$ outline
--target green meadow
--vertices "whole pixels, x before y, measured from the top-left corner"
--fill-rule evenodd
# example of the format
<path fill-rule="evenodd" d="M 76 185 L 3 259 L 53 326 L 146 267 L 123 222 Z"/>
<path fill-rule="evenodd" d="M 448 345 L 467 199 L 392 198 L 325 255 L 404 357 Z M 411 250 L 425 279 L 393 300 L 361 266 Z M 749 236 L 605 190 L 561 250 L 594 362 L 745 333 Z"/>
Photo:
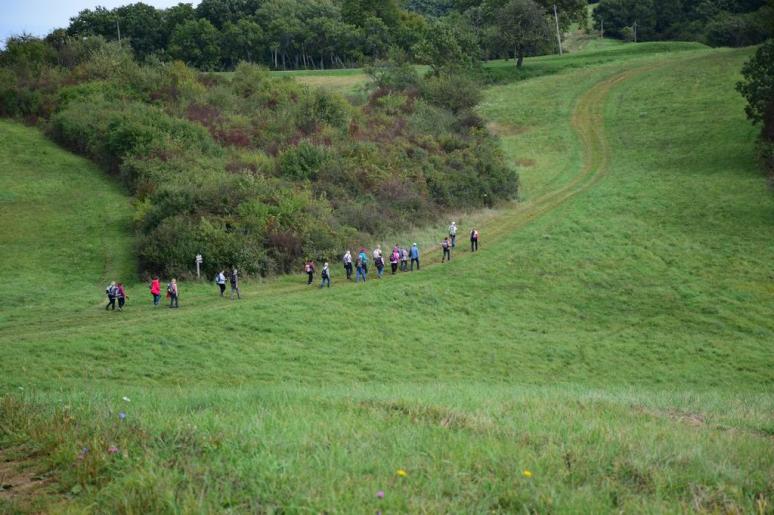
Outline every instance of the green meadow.
<path fill-rule="evenodd" d="M 134 513 L 245 512 L 439 513 L 520 512 L 773 513 L 774 501 L 774 202 L 758 169 L 753 148 L 757 129 L 748 123 L 734 85 L 751 50 L 710 49 L 692 44 L 592 45 L 579 53 L 527 60 L 523 74 L 507 63 L 488 65 L 498 79 L 478 108 L 521 175 L 520 200 L 493 210 L 454 214 L 463 234 L 451 262 L 440 264 L 440 245 L 448 220 L 363 244 L 417 241 L 422 249 L 422 270 L 351 285 L 332 255 L 333 288 L 307 287 L 301 275 L 244 281 L 241 301 L 222 299 L 209 281 L 181 283 L 180 310 L 152 307 L 146 285 L 133 278 L 130 200 L 93 165 L 58 148 L 33 129 L 0 121 L 0 268 L 0 457 L 0 512 Z M 127 281 L 129 297 L 126 311 L 105 313 L 102 292 L 110 279 Z M 464 234 L 474 225 L 482 231 L 481 251 L 470 253 Z"/>

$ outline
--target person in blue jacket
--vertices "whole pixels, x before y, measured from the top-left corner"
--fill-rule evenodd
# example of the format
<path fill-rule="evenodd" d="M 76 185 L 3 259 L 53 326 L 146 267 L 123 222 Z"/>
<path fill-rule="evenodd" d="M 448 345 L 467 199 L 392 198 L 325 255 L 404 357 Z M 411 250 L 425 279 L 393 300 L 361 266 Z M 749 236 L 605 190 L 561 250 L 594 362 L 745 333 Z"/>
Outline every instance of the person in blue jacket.
<path fill-rule="evenodd" d="M 418 272 L 420 268 L 420 261 L 419 263 L 420 253 L 416 243 L 413 243 L 409 253 L 410 259 L 410 265 L 411 271 L 413 271 L 415 261 L 417 266 Z"/>

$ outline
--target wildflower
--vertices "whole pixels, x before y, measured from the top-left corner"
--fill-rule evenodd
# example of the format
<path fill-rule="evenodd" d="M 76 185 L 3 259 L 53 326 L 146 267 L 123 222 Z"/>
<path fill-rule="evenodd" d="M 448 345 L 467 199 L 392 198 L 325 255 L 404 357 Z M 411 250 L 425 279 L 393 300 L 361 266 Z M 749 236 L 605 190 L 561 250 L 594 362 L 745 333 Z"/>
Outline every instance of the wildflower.
<path fill-rule="evenodd" d="M 527 478 L 531 478 L 533 474 L 529 469 L 524 469 L 522 473 L 523 476 Z"/>
<path fill-rule="evenodd" d="M 376 493 L 376 497 L 380 499 L 383 499 L 385 494 L 384 495 L 384 491 L 381 490 Z"/>
<path fill-rule="evenodd" d="M 131 399 L 126 396 L 122 397 L 122 401 L 123 400 L 126 402 L 131 402 Z"/>
<path fill-rule="evenodd" d="M 89 452 L 89 448 L 85 446 L 77 456 L 78 461 L 79 460 L 83 460 L 88 452 Z"/>
<path fill-rule="evenodd" d="M 108 453 L 110 454 L 114 454 L 118 452 L 119 449 L 115 446 L 110 446 L 108 449 Z"/>
<path fill-rule="evenodd" d="M 120 411 L 118 416 L 121 421 L 125 420 L 126 416 L 127 416 L 125 412 L 124 411 Z"/>
<path fill-rule="evenodd" d="M 397 469 L 396 474 L 397 475 L 400 477 L 405 477 L 408 475 L 406 471 L 403 469 Z"/>

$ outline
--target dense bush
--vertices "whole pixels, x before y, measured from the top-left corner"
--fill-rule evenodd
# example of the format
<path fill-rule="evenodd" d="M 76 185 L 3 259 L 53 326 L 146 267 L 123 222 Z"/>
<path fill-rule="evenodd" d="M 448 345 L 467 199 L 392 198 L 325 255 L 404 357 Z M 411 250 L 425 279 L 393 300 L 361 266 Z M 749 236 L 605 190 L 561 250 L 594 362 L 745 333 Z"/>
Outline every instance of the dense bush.
<path fill-rule="evenodd" d="M 745 79 L 737 84 L 737 89 L 747 99 L 746 114 L 754 123 L 761 123 L 762 127 L 758 146 L 760 160 L 774 188 L 774 40 L 768 40 L 743 67 L 742 72 Z"/>
<path fill-rule="evenodd" d="M 676 2 L 672 0 L 600 0 L 594 14 L 596 27 L 601 28 L 603 21 L 605 35 L 621 39 L 634 40 L 635 26 L 637 41 L 678 39 L 699 41 L 715 46 L 744 46 L 760 43 L 772 35 L 774 27 L 774 4 L 769 0 L 747 0 L 735 2 L 724 0 L 705 0 L 701 2 Z"/>
<path fill-rule="evenodd" d="M 0 68 L 0 111 L 7 116 L 42 116 L 49 135 L 64 146 L 89 157 L 120 179 L 134 198 L 139 257 L 143 272 L 185 275 L 193 266 L 193 255 L 203 254 L 206 274 L 233 264 L 247 273 L 265 274 L 295 270 L 304 258 L 331 259 L 347 245 L 399 227 L 427 222 L 445 209 L 488 206 L 517 194 L 517 176 L 507 166 L 497 144 L 470 110 L 480 96 L 473 80 L 442 73 L 423 80 L 401 64 L 387 63 L 373 74 L 378 77 L 365 104 L 356 108 L 338 94 L 305 87 L 289 78 L 274 79 L 263 69 L 249 64 L 238 64 L 231 80 L 218 75 L 200 73 L 178 62 L 137 65 L 124 47 L 105 43 L 94 46 L 91 57 L 68 68 L 51 65 L 16 73 L 13 67 Z"/>

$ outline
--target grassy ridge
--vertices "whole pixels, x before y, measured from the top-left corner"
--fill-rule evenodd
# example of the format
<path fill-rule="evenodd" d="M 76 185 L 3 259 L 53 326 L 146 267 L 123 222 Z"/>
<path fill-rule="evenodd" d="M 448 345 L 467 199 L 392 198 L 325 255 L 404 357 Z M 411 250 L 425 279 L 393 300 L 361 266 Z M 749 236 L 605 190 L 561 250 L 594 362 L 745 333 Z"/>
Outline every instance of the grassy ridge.
<path fill-rule="evenodd" d="M 22 404 L 4 403 L 0 417 L 17 430 L 0 432 L 2 446 L 25 443 L 56 466 L 65 492 L 77 483 L 81 490 L 64 498 L 78 506 L 98 505 L 105 511 L 235 510 L 460 512 L 537 510 L 562 512 L 770 510 L 774 496 L 772 361 L 768 343 L 773 339 L 771 272 L 772 205 L 757 176 L 751 145 L 754 138 L 732 84 L 748 51 L 697 50 L 574 69 L 489 90 L 481 112 L 498 127 L 507 153 L 520 162 L 525 198 L 515 207 L 482 216 L 483 247 L 476 256 L 460 252 L 450 264 L 358 287 L 345 285 L 337 272 L 331 291 L 309 291 L 295 276 L 246 287 L 246 299 L 236 304 L 216 298 L 212 286 L 184 285 L 181 310 L 155 310 L 134 300 L 130 310 L 114 317 L 92 309 L 76 318 L 54 315 L 3 328 L 2 388 L 7 392 L 23 386 Z M 80 462 L 74 458 L 87 443 L 94 452 Z M 142 300 L 144 287 L 137 284 L 129 293 Z M 116 457 L 104 451 L 111 443 L 121 448 Z M 127 423 L 119 425 L 117 411 L 128 411 Z"/>

